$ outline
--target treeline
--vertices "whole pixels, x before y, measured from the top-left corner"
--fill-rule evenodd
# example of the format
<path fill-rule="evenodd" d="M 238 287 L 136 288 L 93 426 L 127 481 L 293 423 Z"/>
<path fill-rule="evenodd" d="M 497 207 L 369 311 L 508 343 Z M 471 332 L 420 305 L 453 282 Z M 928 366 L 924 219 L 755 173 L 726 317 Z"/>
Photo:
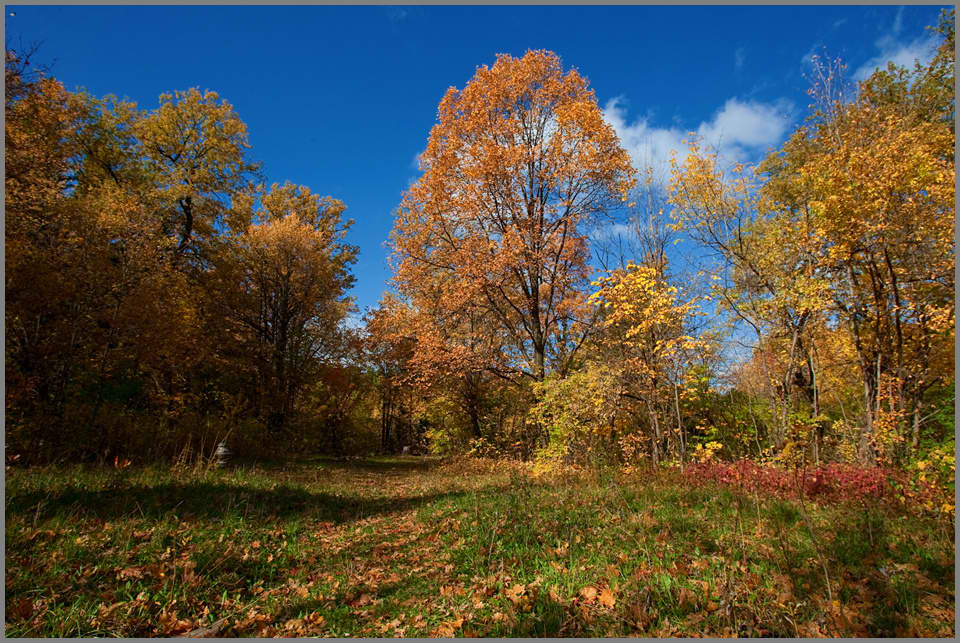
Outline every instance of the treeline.
<path fill-rule="evenodd" d="M 186 447 L 211 449 L 225 435 L 237 451 L 349 453 L 415 451 L 521 457 L 551 468 L 607 462 L 636 467 L 665 462 L 747 457 L 789 464 L 842 461 L 893 465 L 935 461 L 952 472 L 954 371 L 954 18 L 951 10 L 936 28 L 942 42 L 932 62 L 908 70 L 891 66 L 857 85 L 846 82 L 840 63 L 818 62 L 811 77 L 813 105 L 803 126 L 756 168 L 724 157 L 696 139 L 662 182 L 651 169 L 638 174 L 600 110 L 586 80 L 548 51 L 501 57 L 444 97 L 421 161 L 422 174 L 398 207 L 390 240 L 393 286 L 357 331 L 346 325 L 355 248 L 345 243 L 344 204 L 293 185 L 264 187 L 260 166 L 249 159 L 246 129 L 227 102 L 195 90 L 162 97 L 159 109 L 144 112 L 129 102 L 70 93 L 54 80 L 29 70 L 26 56 L 6 53 L 7 451 L 38 461 L 61 457 L 170 456 Z M 692 268 L 671 249 L 679 238 L 696 247 Z"/>
<path fill-rule="evenodd" d="M 535 457 L 545 468 L 603 461 L 632 465 L 694 459 L 750 457 L 789 465 L 841 461 L 888 465 L 934 462 L 952 477 L 954 372 L 954 13 L 948 12 L 935 30 L 942 41 L 930 64 L 879 70 L 858 86 L 846 81 L 842 64 L 818 60 L 810 77 L 812 104 L 805 124 L 755 168 L 726 158 L 696 139 L 662 182 L 651 168 L 638 177 L 583 79 L 548 52 L 529 52 L 522 60 L 502 55 L 492 68 L 482 67 L 463 90 L 449 89 L 421 160 L 422 176 L 406 194 L 391 239 L 396 295 L 387 295 L 368 318 L 368 330 L 393 397 L 405 386 L 417 392 L 406 411 L 426 420 L 432 447 Z M 682 238 L 693 245 L 694 269 L 678 260 L 673 243 Z M 396 409 L 389 404 L 383 409 L 384 434 Z M 590 266 L 598 263 L 606 269 L 591 281 Z M 605 231 L 630 229 L 613 242 Z"/>
<path fill-rule="evenodd" d="M 294 184 L 264 186 L 259 165 L 250 160 L 247 129 L 229 104 L 214 93 L 194 90 L 161 96 L 159 108 L 146 112 L 130 101 L 72 93 L 34 66 L 26 52 L 5 52 L 6 361 L 6 453 L 23 461 L 123 457 L 156 458 L 213 447 L 229 434 L 232 449 L 340 449 L 351 434 L 352 389 L 344 384 L 358 367 L 356 338 L 342 325 L 353 304 L 347 296 L 356 249 L 343 241 L 351 222 L 343 219 L 344 204 Z"/>

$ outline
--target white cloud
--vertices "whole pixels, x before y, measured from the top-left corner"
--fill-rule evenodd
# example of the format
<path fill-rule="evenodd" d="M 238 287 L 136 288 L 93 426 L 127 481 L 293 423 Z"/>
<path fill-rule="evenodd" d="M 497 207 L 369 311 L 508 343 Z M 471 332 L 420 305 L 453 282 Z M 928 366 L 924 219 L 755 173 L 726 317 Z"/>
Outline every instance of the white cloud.
<path fill-rule="evenodd" d="M 935 55 L 939 37 L 933 33 L 920 36 L 912 40 L 901 40 L 899 35 L 903 28 L 903 15 L 905 7 L 901 6 L 897 12 L 890 30 L 874 42 L 879 53 L 856 69 L 853 75 L 854 80 L 862 81 L 872 75 L 877 68 L 883 69 L 887 67 L 888 62 L 892 62 L 896 65 L 912 70 L 914 66 L 915 61 L 919 60 L 922 65 L 928 64 Z"/>
<path fill-rule="evenodd" d="M 892 34 L 886 34 L 874 43 L 881 52 L 859 67 L 854 73 L 853 78 L 858 81 L 866 80 L 877 68 L 886 68 L 888 62 L 911 69 L 917 59 L 924 65 L 928 64 L 934 57 L 938 41 L 936 35 L 924 36 L 908 42 L 900 41 Z M 896 23 L 894 34 L 899 30 Z"/>
<path fill-rule="evenodd" d="M 599 233 L 613 239 L 620 238 L 629 239 L 633 239 L 637 238 L 637 234 L 636 227 L 631 224 L 616 223 L 602 229 Z"/>
<path fill-rule="evenodd" d="M 609 247 L 615 247 L 621 243 L 627 244 L 638 241 L 638 237 L 636 227 L 631 223 L 617 223 L 601 222 L 588 229 L 588 237 L 591 243 Z"/>
<path fill-rule="evenodd" d="M 395 6 L 388 6 L 384 8 L 386 9 L 388 18 L 391 23 L 396 23 L 402 21 L 407 17 L 408 13 L 403 7 Z"/>
<path fill-rule="evenodd" d="M 345 327 L 353 330 L 362 329 L 366 326 L 362 315 L 359 311 L 349 313 L 343 321 Z"/>
<path fill-rule="evenodd" d="M 701 122 L 695 130 L 672 127 L 653 127 L 647 118 L 640 117 L 630 123 L 622 103 L 622 97 L 609 100 L 604 109 L 604 117 L 617 133 L 623 146 L 630 154 L 637 169 L 653 167 L 656 173 L 665 176 L 668 171 L 671 151 L 676 151 L 679 162 L 687 156 L 688 147 L 682 141 L 692 133 L 703 137 L 704 143 L 720 150 L 726 157 L 744 160 L 751 160 L 782 141 L 791 126 L 795 108 L 792 102 L 782 99 L 772 103 L 762 103 L 731 98 L 715 113 L 711 120 Z"/>
<path fill-rule="evenodd" d="M 741 46 L 735 50 L 734 55 L 735 68 L 738 70 L 742 69 L 745 62 L 745 47 Z"/>
<path fill-rule="evenodd" d="M 730 98 L 723 108 L 716 113 L 712 122 L 702 124 L 697 132 L 712 144 L 716 145 L 722 142 L 745 147 L 768 147 L 781 141 L 789 126 L 789 117 L 793 109 L 793 104 L 783 99 L 771 104 L 755 102 L 742 102 L 735 98 Z"/>
<path fill-rule="evenodd" d="M 660 169 L 668 164 L 672 150 L 680 154 L 688 148 L 681 142 L 688 133 L 677 127 L 659 128 L 650 126 L 646 118 L 639 118 L 632 123 L 628 123 L 626 109 L 621 106 L 622 98 L 612 98 L 606 105 L 603 111 L 605 120 L 614 128 L 623 146 L 630 154 L 635 166 L 639 168 L 650 166 Z"/>
<path fill-rule="evenodd" d="M 840 27 L 844 25 L 848 22 L 848 18 L 841 18 L 833 23 L 832 27 L 833 29 L 837 29 Z"/>

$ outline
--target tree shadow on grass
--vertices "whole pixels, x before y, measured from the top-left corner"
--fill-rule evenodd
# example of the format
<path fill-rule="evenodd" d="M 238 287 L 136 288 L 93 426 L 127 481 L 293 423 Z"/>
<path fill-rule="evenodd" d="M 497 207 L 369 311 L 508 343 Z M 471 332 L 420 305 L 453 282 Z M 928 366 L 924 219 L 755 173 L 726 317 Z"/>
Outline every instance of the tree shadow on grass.
<path fill-rule="evenodd" d="M 445 461 L 443 457 L 435 456 L 382 456 L 374 458 L 354 459 L 349 459 L 318 456 L 310 460 L 311 463 L 322 464 L 327 467 L 366 471 L 422 472 L 440 467 Z"/>
<path fill-rule="evenodd" d="M 305 456 L 296 458 L 285 457 L 281 458 L 239 457 L 234 459 L 233 465 L 239 468 L 253 467 L 266 471 L 303 471 L 308 470 L 331 471 L 355 473 L 388 473 L 393 474 L 420 473 L 435 469 L 443 464 L 443 457 L 403 456 L 381 456 L 369 458 L 351 458 L 328 456 Z"/>
<path fill-rule="evenodd" d="M 37 491 L 7 497 L 6 516 L 20 514 L 40 518 L 66 513 L 80 518 L 108 520 L 127 518 L 161 519 L 168 518 L 219 520 L 229 517 L 241 517 L 248 521 L 286 519 L 312 519 L 332 522 L 337 524 L 385 514 L 397 513 L 441 500 L 461 497 L 467 493 L 463 491 L 431 494 L 406 498 L 381 497 L 375 498 L 346 497 L 327 493 L 314 493 L 297 486 L 281 484 L 269 489 L 221 482 L 190 481 L 186 482 L 168 482 L 155 485 L 135 484 L 95 490 L 70 487 L 56 493 Z"/>

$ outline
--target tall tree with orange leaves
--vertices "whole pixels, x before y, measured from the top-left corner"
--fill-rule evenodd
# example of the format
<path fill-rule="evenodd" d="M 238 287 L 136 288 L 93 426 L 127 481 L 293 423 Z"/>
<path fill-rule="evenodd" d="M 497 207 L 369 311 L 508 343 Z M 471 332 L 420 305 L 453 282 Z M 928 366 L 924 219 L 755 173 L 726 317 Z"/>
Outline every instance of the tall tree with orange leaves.
<path fill-rule="evenodd" d="M 605 121 L 586 80 L 573 69 L 564 75 L 560 59 L 549 51 L 529 51 L 521 60 L 501 54 L 492 68 L 482 66 L 464 89 L 450 88 L 440 103 L 438 118 L 420 162 L 423 175 L 404 196 L 391 237 L 394 281 L 401 295 L 413 303 L 430 301 L 436 319 L 482 317 L 504 337 L 498 363 L 490 366 L 508 377 L 522 376 L 541 382 L 549 369 L 565 370 L 589 329 L 592 314 L 584 299 L 589 273 L 586 229 L 591 219 L 622 204 L 634 182 L 634 171 L 612 128 Z"/>

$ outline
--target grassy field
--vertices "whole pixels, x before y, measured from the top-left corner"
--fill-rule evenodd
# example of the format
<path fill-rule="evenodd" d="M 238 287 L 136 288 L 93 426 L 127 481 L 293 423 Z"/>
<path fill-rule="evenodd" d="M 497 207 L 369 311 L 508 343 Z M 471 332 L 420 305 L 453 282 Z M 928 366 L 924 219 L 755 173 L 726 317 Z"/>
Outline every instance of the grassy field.
<path fill-rule="evenodd" d="M 788 636 L 954 636 L 954 525 L 905 515 L 885 506 L 825 506 L 767 498 L 712 486 L 696 486 L 671 473 L 652 479 L 623 479 L 611 476 L 545 481 L 532 479 L 521 464 L 408 457 L 345 462 L 319 459 L 192 474 L 159 468 L 8 469 L 6 476 L 6 636 L 172 636 L 188 633 L 224 636 Z"/>

